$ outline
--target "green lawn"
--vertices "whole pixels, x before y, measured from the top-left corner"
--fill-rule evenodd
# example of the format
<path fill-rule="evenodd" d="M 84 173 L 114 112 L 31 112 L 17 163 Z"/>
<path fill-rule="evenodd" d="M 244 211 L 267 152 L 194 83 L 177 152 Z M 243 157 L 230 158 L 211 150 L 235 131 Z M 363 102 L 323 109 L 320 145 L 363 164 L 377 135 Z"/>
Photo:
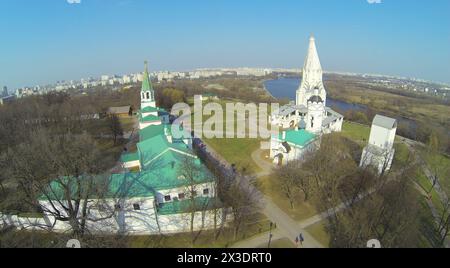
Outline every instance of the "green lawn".
<path fill-rule="evenodd" d="M 421 187 L 425 192 L 429 192 L 431 189 L 431 200 L 434 205 L 438 210 L 442 210 L 443 209 L 443 205 L 439 198 L 439 197 L 436 191 L 433 189 L 432 188 L 431 182 L 429 180 L 425 175 L 421 169 L 416 176 L 416 181 Z"/>
<path fill-rule="evenodd" d="M 210 146 L 219 154 L 230 164 L 236 164 L 239 171 L 243 171 L 245 169 L 246 172 L 252 173 L 259 172 L 260 168 L 256 164 L 251 158 L 251 153 L 260 148 L 261 139 L 257 139 L 220 139 L 214 138 L 216 139 L 206 139 L 204 140 L 208 146 Z"/>
<path fill-rule="evenodd" d="M 329 247 L 330 241 L 330 237 L 326 230 L 325 226 L 323 222 L 319 222 L 306 228 L 307 231 L 318 241 L 323 245 L 326 247 Z"/>
<path fill-rule="evenodd" d="M 367 143 L 369 139 L 370 133 L 370 127 L 357 124 L 348 121 L 344 121 L 342 129 L 342 135 L 360 144 L 365 146 Z"/>
<path fill-rule="evenodd" d="M 450 195 L 450 158 L 444 155 L 437 153 L 430 153 L 426 154 L 422 154 L 425 155 L 424 159 L 428 164 L 429 165 L 432 172 L 436 172 L 438 176 L 439 180 L 439 181 L 447 195 Z"/>

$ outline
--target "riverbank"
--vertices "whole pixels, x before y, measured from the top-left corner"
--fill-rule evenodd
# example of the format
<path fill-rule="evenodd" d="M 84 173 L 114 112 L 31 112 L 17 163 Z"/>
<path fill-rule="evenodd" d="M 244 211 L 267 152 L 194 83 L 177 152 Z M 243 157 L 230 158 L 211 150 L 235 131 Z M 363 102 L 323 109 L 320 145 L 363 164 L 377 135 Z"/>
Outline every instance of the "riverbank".
<path fill-rule="evenodd" d="M 326 80 L 325 85 L 328 95 L 326 105 L 345 115 L 347 120 L 359 122 L 359 123 L 370 124 L 372 119 L 375 114 L 381 114 L 392 117 L 397 119 L 399 123 L 398 131 L 400 135 L 424 143 L 426 143 L 433 132 L 438 137 L 440 150 L 448 154 L 450 151 L 450 106 L 446 105 L 433 103 L 427 99 L 420 99 L 384 91 L 383 89 L 377 88 L 366 84 L 353 82 L 350 80 Z M 266 91 L 274 97 L 278 99 L 287 98 L 291 100 L 295 100 L 295 93 L 299 85 L 301 80 L 296 78 L 283 78 L 281 79 L 269 80 L 264 83 Z"/>

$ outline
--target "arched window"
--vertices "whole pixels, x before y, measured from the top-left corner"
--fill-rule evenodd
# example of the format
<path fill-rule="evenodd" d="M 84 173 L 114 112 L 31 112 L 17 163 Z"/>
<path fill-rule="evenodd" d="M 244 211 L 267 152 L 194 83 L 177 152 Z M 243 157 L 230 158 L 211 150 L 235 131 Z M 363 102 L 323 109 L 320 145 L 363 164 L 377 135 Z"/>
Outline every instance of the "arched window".
<path fill-rule="evenodd" d="M 150 92 L 145 93 L 147 94 L 147 99 L 150 99 Z"/>

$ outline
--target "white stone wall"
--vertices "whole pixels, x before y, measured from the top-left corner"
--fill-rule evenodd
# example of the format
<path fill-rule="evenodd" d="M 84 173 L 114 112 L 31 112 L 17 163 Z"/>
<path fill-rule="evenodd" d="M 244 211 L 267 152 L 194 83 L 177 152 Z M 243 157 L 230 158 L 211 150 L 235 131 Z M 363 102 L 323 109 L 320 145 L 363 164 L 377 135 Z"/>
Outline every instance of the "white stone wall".
<path fill-rule="evenodd" d="M 99 201 L 94 199 L 88 201 L 89 205 L 89 218 L 100 221 L 93 221 L 91 220 L 87 222 L 87 227 L 92 233 L 101 234 L 108 234 L 122 232 L 130 234 L 147 234 L 170 233 L 184 232 L 190 230 L 190 225 L 191 213 L 167 215 L 160 215 L 156 213 L 155 202 L 160 203 L 169 203 L 173 202 L 174 198 L 178 198 L 178 193 L 186 193 L 188 199 L 187 188 L 183 187 L 156 192 L 156 199 L 152 197 L 121 199 L 112 199 L 102 200 L 102 209 L 99 209 Z M 195 212 L 194 225 L 197 230 L 214 228 L 214 216 L 217 210 L 213 210 L 205 212 Z M 214 197 L 215 191 L 213 182 L 196 185 L 197 197 Z M 70 225 L 66 222 L 57 221 L 52 230 L 56 232 L 64 232 L 71 229 Z M 40 205 L 48 209 L 53 211 L 52 204 L 47 200 L 40 200 Z M 58 202 L 53 202 L 53 206 L 60 212 L 64 212 L 64 210 Z M 215 222 L 219 224 L 222 224 L 222 209 L 218 209 L 219 216 Z M 49 214 L 45 216 L 52 222 L 56 220 Z M 166 202 L 164 196 L 171 195 L 171 201 Z M 210 192 L 206 195 L 203 195 L 203 190 L 207 188 Z M 134 208 L 134 204 L 139 205 L 139 211 Z M 120 209 L 116 209 L 116 204 L 120 204 Z"/>
<path fill-rule="evenodd" d="M 383 149 L 389 150 L 392 149 L 394 143 L 396 132 L 396 128 L 390 130 L 376 125 L 372 125 L 369 141 L 369 145 L 370 144 L 374 145 Z"/>
<path fill-rule="evenodd" d="M 132 168 L 136 167 L 140 167 L 140 161 L 138 160 L 134 161 L 132 161 L 126 162 L 122 164 L 123 168 L 129 169 Z"/>
<path fill-rule="evenodd" d="M 367 148 L 369 147 L 365 147 L 363 151 L 360 163 L 360 167 L 366 168 L 364 167 L 370 166 L 374 167 L 378 174 L 389 171 L 391 169 L 393 160 L 395 153 L 395 149 L 388 150 L 384 150 L 380 153 L 376 154 L 372 152 Z"/>
<path fill-rule="evenodd" d="M 48 218 L 44 217 L 39 218 L 27 217 L 21 217 L 16 215 L 12 215 L 4 214 L 0 213 L 0 228 L 11 227 L 15 227 L 19 229 L 28 230 L 48 230 L 50 227 L 52 223 Z"/>
<path fill-rule="evenodd" d="M 322 132 L 322 124 L 325 114 L 324 106 L 323 103 L 309 102 L 308 105 L 308 111 L 306 124 L 307 124 L 306 130 L 313 133 L 317 134 Z"/>

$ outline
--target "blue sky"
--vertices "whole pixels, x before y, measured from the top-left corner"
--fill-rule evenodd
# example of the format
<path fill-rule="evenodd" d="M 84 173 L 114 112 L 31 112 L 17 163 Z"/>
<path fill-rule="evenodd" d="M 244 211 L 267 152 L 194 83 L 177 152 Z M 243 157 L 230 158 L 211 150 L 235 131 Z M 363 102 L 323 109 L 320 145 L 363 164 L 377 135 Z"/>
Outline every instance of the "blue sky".
<path fill-rule="evenodd" d="M 382 0 L 382 4 L 369 4 L 367 0 L 174 0 L 81 0 L 81 4 L 70 4 L 65 0 L 0 0 L 0 84 L 13 88 L 105 74 L 124 73 L 141 71 L 145 59 L 149 59 L 152 70 L 183 70 L 201 67 L 235 67 L 239 66 L 270 67 L 302 67 L 310 33 L 314 33 L 324 69 L 332 71 L 364 72 L 408 76 L 450 83 L 450 0 Z"/>

